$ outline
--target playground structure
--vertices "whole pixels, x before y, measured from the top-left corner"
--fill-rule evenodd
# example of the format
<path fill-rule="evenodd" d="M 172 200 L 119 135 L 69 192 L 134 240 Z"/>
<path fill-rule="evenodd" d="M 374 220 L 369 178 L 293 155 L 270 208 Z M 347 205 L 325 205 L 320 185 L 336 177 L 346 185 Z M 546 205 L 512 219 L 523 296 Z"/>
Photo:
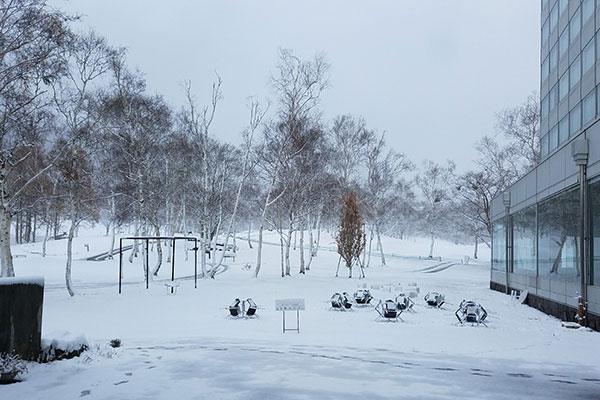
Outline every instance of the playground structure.
<path fill-rule="evenodd" d="M 118 290 L 120 295 L 122 293 L 123 251 L 124 251 L 123 242 L 125 240 L 140 240 L 145 246 L 145 279 L 146 289 L 149 289 L 149 245 L 150 241 L 158 241 L 160 240 L 172 242 L 171 267 L 171 282 L 175 282 L 175 259 L 176 247 L 175 245 L 177 240 L 182 240 L 186 242 L 194 242 L 194 246 L 192 249 L 194 252 L 194 287 L 197 288 L 198 252 L 198 237 L 182 236 L 132 236 L 119 239 L 119 281 Z M 173 283 L 170 287 L 171 294 L 174 294 L 175 286 Z"/>

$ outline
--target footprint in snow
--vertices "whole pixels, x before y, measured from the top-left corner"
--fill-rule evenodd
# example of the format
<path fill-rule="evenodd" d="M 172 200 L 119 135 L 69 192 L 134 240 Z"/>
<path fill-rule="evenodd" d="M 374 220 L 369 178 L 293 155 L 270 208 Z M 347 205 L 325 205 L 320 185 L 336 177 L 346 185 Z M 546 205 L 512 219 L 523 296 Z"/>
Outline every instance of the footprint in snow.
<path fill-rule="evenodd" d="M 81 392 L 79 397 L 83 397 L 87 396 L 91 394 L 91 390 L 85 390 L 81 391 Z"/>

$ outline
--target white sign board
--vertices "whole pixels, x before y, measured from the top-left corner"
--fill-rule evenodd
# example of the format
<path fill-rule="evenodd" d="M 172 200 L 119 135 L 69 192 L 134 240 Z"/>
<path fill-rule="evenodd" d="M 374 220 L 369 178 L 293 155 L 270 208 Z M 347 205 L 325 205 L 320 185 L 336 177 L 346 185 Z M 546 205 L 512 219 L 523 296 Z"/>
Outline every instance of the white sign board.
<path fill-rule="evenodd" d="M 290 311 L 305 310 L 305 299 L 277 299 L 275 302 L 275 307 L 277 311 Z"/>

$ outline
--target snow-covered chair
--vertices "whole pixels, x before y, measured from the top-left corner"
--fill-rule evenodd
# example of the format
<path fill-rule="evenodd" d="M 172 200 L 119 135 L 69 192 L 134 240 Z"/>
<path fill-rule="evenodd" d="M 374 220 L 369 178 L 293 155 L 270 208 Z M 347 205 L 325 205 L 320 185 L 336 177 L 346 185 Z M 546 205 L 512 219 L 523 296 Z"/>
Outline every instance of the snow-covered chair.
<path fill-rule="evenodd" d="M 404 310 L 399 309 L 397 303 L 393 300 L 389 299 L 384 302 L 380 300 L 375 309 L 379 315 L 377 319 L 378 321 L 385 320 L 392 321 L 396 321 L 400 319 L 400 315 Z"/>
<path fill-rule="evenodd" d="M 238 298 L 236 298 L 233 303 L 229 306 L 229 311 L 231 316 L 236 317 L 241 315 L 241 306 L 240 308 L 241 300 Z"/>
<path fill-rule="evenodd" d="M 454 313 L 461 324 L 467 323 L 476 324 L 482 324 L 486 326 L 485 321 L 487 314 L 486 310 L 479 304 L 473 301 L 469 300 L 470 301 L 464 300 L 460 303 L 458 310 Z"/>
<path fill-rule="evenodd" d="M 358 289 L 358 290 L 354 292 L 353 296 L 356 303 L 362 305 L 368 304 L 372 301 L 373 297 L 368 289 Z"/>
<path fill-rule="evenodd" d="M 341 293 L 343 294 L 338 293 L 334 293 L 331 298 L 330 300 L 331 304 L 331 309 L 340 310 L 344 311 L 351 308 L 352 304 L 352 303 L 349 299 L 349 295 L 345 292 Z"/>
<path fill-rule="evenodd" d="M 437 292 L 429 292 L 425 295 L 424 299 L 428 306 L 433 307 L 439 308 L 443 305 L 445 301 L 445 297 L 444 295 Z"/>
<path fill-rule="evenodd" d="M 255 316 L 257 311 L 258 307 L 254 301 L 250 298 L 249 298 L 245 301 L 247 305 L 246 314 L 246 316 Z"/>
<path fill-rule="evenodd" d="M 410 297 L 405 295 L 405 293 L 401 293 L 396 296 L 395 301 L 398 309 L 402 310 L 403 311 L 410 311 L 414 312 L 413 308 L 414 304 L 414 302 Z"/>

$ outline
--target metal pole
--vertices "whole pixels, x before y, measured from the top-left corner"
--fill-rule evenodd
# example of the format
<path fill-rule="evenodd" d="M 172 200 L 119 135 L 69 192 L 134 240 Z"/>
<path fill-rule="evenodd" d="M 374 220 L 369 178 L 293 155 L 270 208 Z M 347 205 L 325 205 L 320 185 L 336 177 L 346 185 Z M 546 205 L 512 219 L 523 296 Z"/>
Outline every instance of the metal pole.
<path fill-rule="evenodd" d="M 503 203 L 505 207 L 506 212 L 505 213 L 505 290 L 506 294 L 510 294 L 509 281 L 509 270 L 510 266 L 511 258 L 510 227 L 510 210 L 511 196 L 510 192 L 505 192 L 503 195 Z"/>
<path fill-rule="evenodd" d="M 587 206 L 587 166 L 589 151 L 589 143 L 588 139 L 584 138 L 573 141 L 571 145 L 572 156 L 575 162 L 579 167 L 580 211 L 580 230 L 579 267 L 581 282 L 580 292 L 578 298 L 578 323 L 581 325 L 587 325 L 586 319 L 587 287 L 587 259 L 587 248 L 588 236 L 587 227 L 588 223 Z"/>
<path fill-rule="evenodd" d="M 194 238 L 195 245 L 194 246 L 195 255 L 194 256 L 195 268 L 194 272 L 195 282 L 195 288 L 197 288 L 197 263 L 198 247 L 198 243 L 197 238 Z"/>
<path fill-rule="evenodd" d="M 299 335 L 299 333 L 299 310 L 297 310 L 297 331 Z"/>
<path fill-rule="evenodd" d="M 146 239 L 146 289 L 149 289 L 149 239 Z"/>
<path fill-rule="evenodd" d="M 580 197 L 579 201 L 580 211 L 580 244 L 579 248 L 580 268 L 581 287 L 578 299 L 578 323 L 583 326 L 587 324 L 587 306 L 587 293 L 586 270 L 587 262 L 586 258 L 587 253 L 586 249 L 587 239 L 587 187 L 586 183 L 587 179 L 587 167 L 584 163 L 579 165 Z"/>
<path fill-rule="evenodd" d="M 122 250 L 122 243 L 123 239 L 121 237 L 119 240 L 119 294 L 121 294 L 122 286 L 122 261 L 123 257 Z"/>
<path fill-rule="evenodd" d="M 174 237 L 172 240 L 173 246 L 172 265 L 172 282 L 174 281 L 175 265 L 175 244 L 176 242 Z M 174 290 L 173 286 L 171 286 L 171 294 L 172 294 Z"/>
<path fill-rule="evenodd" d="M 285 333 L 285 310 L 281 311 L 283 312 L 283 333 Z"/>

